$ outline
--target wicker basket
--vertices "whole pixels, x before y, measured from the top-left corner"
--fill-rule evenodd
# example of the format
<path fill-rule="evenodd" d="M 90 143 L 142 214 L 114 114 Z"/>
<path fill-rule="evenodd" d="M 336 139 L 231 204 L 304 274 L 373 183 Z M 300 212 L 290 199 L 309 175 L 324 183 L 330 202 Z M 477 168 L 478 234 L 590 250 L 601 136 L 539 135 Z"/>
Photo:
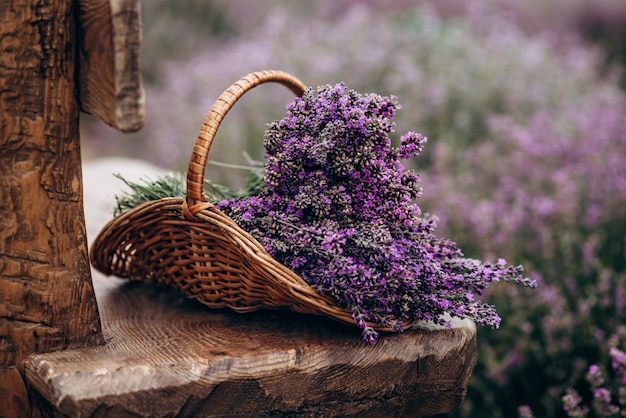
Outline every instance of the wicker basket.
<path fill-rule="evenodd" d="M 324 315 L 345 323 L 355 325 L 350 312 L 340 308 L 329 298 L 320 295 L 300 277 L 270 256 L 257 240 L 243 230 L 230 218 L 214 207 L 203 194 L 204 173 L 209 150 L 218 128 L 225 115 L 242 95 L 259 84 L 273 82 L 281 83 L 300 97 L 306 88 L 297 78 L 280 71 L 263 71 L 249 74 L 232 85 L 216 100 L 205 119 L 193 149 L 187 173 L 187 198 L 167 198 L 145 203 L 124 213 L 110 221 L 99 234 L 92 245 L 90 256 L 93 266 L 105 274 L 170 286 L 212 308 L 228 307 L 238 312 L 249 312 L 261 308 L 288 309 L 296 312 Z M 380 331 L 391 331 L 390 327 L 374 327 Z"/>

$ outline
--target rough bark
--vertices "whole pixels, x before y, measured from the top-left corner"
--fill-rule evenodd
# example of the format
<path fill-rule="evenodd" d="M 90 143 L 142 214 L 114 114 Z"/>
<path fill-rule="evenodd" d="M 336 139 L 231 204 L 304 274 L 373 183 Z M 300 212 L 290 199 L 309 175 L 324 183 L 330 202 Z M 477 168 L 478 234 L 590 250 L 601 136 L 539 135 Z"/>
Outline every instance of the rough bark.
<path fill-rule="evenodd" d="M 0 0 L 0 417 L 29 416 L 27 389 L 20 376 L 22 362 L 31 354 L 99 344 L 102 339 L 96 303 L 89 269 L 82 199 L 82 182 L 76 93 L 75 6 L 73 1 L 54 1 Z"/>

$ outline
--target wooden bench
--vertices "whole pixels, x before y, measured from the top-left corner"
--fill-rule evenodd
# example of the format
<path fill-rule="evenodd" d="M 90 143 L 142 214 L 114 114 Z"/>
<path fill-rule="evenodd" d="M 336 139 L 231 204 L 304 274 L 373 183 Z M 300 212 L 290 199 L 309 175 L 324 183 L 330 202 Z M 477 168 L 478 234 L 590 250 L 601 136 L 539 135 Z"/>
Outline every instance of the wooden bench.
<path fill-rule="evenodd" d="M 106 344 L 100 346 L 29 356 L 25 366 L 26 379 L 55 412 L 70 416 L 155 417 L 175 416 L 188 417 L 270 417 L 283 416 L 306 417 L 415 417 L 447 412 L 457 407 L 463 398 L 476 358 L 475 328 L 470 321 L 461 321 L 449 330 L 429 328 L 411 330 L 399 335 L 384 336 L 374 347 L 362 342 L 358 329 L 333 322 L 324 318 L 279 311 L 263 311 L 250 314 L 239 314 L 224 310 L 210 310 L 171 291 L 146 284 L 93 275 Z"/>
<path fill-rule="evenodd" d="M 136 0 L 29 1 L 5 0 L 0 21 L 0 269 L 0 417 L 79 416 L 190 416 L 420 416 L 451 411 L 463 400 L 476 357 L 476 337 L 473 323 L 459 320 L 452 329 L 417 328 L 398 335 L 384 335 L 373 348 L 361 342 L 358 330 L 322 318 L 275 311 L 241 315 L 229 311 L 209 310 L 166 289 L 93 275 L 88 265 L 78 122 L 80 109 L 122 131 L 138 130 L 143 124 L 144 110 L 139 63 L 140 34 L 139 7 Z"/>

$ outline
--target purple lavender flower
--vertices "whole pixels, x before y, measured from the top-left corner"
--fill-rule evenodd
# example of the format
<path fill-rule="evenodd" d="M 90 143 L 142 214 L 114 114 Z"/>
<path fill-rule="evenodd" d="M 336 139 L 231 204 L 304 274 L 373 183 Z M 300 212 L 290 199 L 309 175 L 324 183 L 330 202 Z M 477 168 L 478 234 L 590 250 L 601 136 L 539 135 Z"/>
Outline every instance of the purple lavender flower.
<path fill-rule="evenodd" d="M 626 385 L 626 353 L 614 347 L 609 350 L 609 354 L 611 358 L 612 362 L 611 361 L 612 368 L 617 375 L 622 386 Z"/>
<path fill-rule="evenodd" d="M 607 417 L 613 416 L 619 412 L 619 408 L 611 403 L 611 394 L 609 390 L 605 388 L 598 388 L 594 390 L 593 397 L 593 408 L 596 413 L 600 416 Z"/>
<path fill-rule="evenodd" d="M 565 394 L 561 399 L 563 403 L 563 410 L 566 412 L 568 417 L 573 418 L 582 418 L 587 417 L 589 413 L 589 409 L 585 406 L 581 406 L 582 399 L 578 393 L 574 389 L 568 388 Z"/>
<path fill-rule="evenodd" d="M 351 312 L 356 324 L 361 327 L 364 341 L 374 343 L 379 336 L 371 326 L 378 325 L 401 331 L 406 321 L 423 320 L 449 325 L 443 314 L 473 319 L 477 323 L 497 328 L 501 322 L 494 307 L 476 300 L 491 284 L 505 280 L 534 288 L 534 282 L 523 277 L 521 267 L 507 266 L 504 259 L 492 264 L 465 258 L 454 242 L 435 236 L 436 218 L 423 215 L 414 200 L 422 194 L 419 175 L 404 168 L 400 160 L 418 156 L 427 141 L 421 134 L 411 132 L 401 137 L 399 147 L 394 147 L 390 138 L 394 128 L 393 118 L 399 107 L 394 97 L 385 97 L 373 94 L 362 95 L 340 83 L 309 90 L 288 105 L 286 117 L 270 125 L 265 136 L 265 187 L 258 196 L 219 202 L 218 206 L 263 244 L 271 255 L 298 274 L 321 294 L 332 297 L 339 306 Z"/>
<path fill-rule="evenodd" d="M 595 364 L 590 366 L 586 375 L 586 379 L 594 389 L 599 388 L 604 384 L 604 379 L 601 372 L 599 367 Z"/>
<path fill-rule="evenodd" d="M 523 405 L 519 407 L 518 408 L 518 418 L 534 418 L 534 415 L 531 409 L 528 405 Z"/>

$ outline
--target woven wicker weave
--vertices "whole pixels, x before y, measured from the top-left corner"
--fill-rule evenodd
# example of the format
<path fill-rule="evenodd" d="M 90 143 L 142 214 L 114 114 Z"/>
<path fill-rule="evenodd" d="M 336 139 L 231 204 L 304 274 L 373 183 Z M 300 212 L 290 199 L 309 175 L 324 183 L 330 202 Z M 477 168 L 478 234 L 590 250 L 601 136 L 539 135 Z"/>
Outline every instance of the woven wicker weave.
<path fill-rule="evenodd" d="M 205 119 L 195 144 L 187 172 L 187 198 L 168 198 L 145 203 L 111 220 L 103 229 L 93 243 L 90 255 L 93 266 L 105 274 L 170 286 L 212 308 L 228 307 L 239 312 L 248 312 L 263 308 L 285 308 L 296 312 L 325 315 L 339 321 L 355 325 L 350 312 L 336 306 L 332 300 L 319 294 L 300 277 L 277 261 L 251 236 L 210 203 L 203 194 L 204 173 L 209 150 L 218 128 L 225 115 L 242 95 L 257 85 L 268 82 L 277 82 L 287 87 L 299 96 L 304 92 L 305 87 L 297 78 L 280 71 L 263 71 L 249 74 L 232 85 L 216 100 Z M 383 327 L 374 327 L 381 331 L 392 331 Z"/>

